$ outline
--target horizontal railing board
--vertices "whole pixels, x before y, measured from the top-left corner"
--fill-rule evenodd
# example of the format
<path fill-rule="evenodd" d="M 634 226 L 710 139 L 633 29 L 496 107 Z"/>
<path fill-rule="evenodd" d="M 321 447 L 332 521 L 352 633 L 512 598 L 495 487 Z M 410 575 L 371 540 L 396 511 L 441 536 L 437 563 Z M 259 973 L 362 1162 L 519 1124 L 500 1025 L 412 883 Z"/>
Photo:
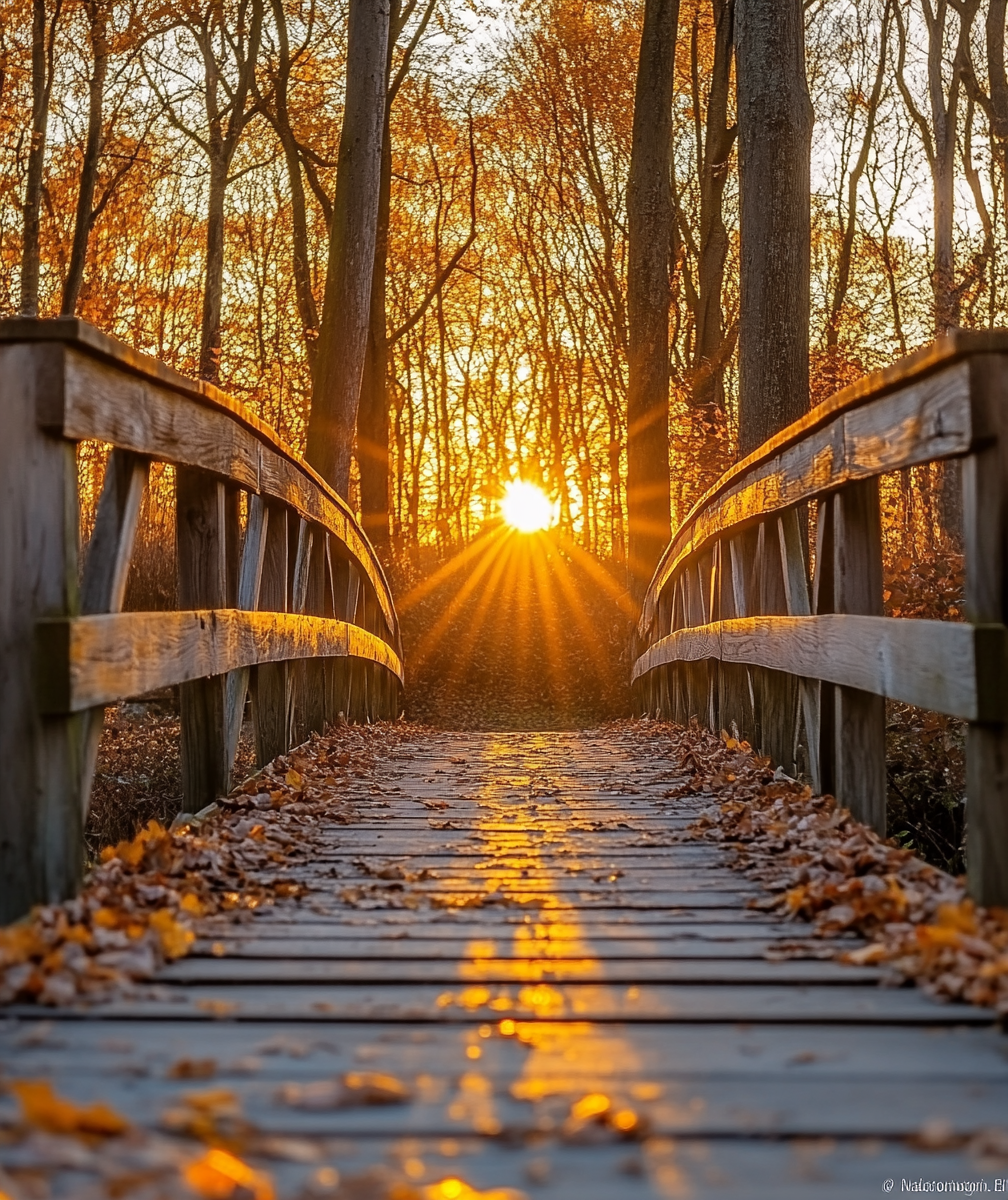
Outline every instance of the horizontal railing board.
<path fill-rule="evenodd" d="M 340 620 L 296 614 L 223 609 L 156 613 L 134 612 L 42 620 L 35 626 L 40 711 L 51 714 L 75 712 L 177 684 L 264 663 L 319 657 L 355 657 L 379 663 L 403 680 L 402 664 L 394 650 L 381 638 L 359 627 Z"/>
<path fill-rule="evenodd" d="M 656 642 L 637 660 L 633 672 L 634 682 L 653 669 L 666 664 L 707 659 L 769 668 L 859 689 L 968 720 L 997 721 L 1008 717 L 1005 694 L 1006 640 L 1004 626 L 975 626 L 963 623 L 856 615 L 827 614 L 803 617 L 770 616 L 735 619 L 677 631 Z"/>
<path fill-rule="evenodd" d="M 643 605 L 638 631 L 645 636 L 654 618 L 659 595 L 687 559 L 709 547 L 716 539 L 753 521 L 861 479 L 969 452 L 974 445 L 969 361 L 961 361 L 868 403 L 857 396 L 857 405 L 826 420 L 818 409 L 785 431 L 787 442 L 778 448 L 774 438 L 755 455 L 728 473 L 692 512 L 670 544 L 655 573 Z"/>
<path fill-rule="evenodd" d="M 135 351 L 79 320 L 61 318 L 50 322 L 11 318 L 0 320 L 0 342 L 35 342 L 47 356 L 43 372 L 45 386 L 38 396 L 38 424 L 71 440 L 95 439 L 163 461 L 200 468 L 291 505 L 303 516 L 324 526 L 342 542 L 371 581 L 393 638 L 399 634 L 390 588 L 376 553 L 358 527 L 346 502 L 266 424 L 247 407 L 209 383 L 188 379 L 160 362 Z"/>
<path fill-rule="evenodd" d="M 659 578 L 667 579 L 666 568 L 670 558 L 679 556 L 679 547 L 696 517 L 756 466 L 802 440 L 843 413 L 847 413 L 908 386 L 963 360 L 975 361 L 979 355 L 1008 355 L 1008 330 L 954 330 L 896 363 L 862 377 L 817 405 L 809 413 L 770 438 L 723 474 L 692 507 L 660 559 L 645 601 L 657 596 L 656 583 Z M 978 425 L 985 425 L 981 415 Z"/>

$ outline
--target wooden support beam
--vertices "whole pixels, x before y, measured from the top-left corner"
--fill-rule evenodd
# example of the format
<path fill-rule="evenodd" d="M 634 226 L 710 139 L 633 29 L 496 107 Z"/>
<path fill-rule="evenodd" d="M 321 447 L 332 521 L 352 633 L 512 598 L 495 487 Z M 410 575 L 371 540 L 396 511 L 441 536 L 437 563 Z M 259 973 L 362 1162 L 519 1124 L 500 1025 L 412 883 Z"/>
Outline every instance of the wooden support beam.
<path fill-rule="evenodd" d="M 811 610 L 805 550 L 804 549 L 806 533 L 797 509 L 791 509 L 782 514 L 777 521 L 787 612 L 791 616 L 810 616 Z M 820 680 L 800 677 L 799 689 L 809 760 L 809 772 L 813 792 L 821 792 L 820 747 Z M 797 746 L 794 753 L 797 760 Z"/>
<path fill-rule="evenodd" d="M 85 614 L 122 611 L 136 532 L 149 473 L 149 459 L 125 451 L 113 450 L 109 456 L 93 529 L 86 555 L 81 587 L 81 611 Z M 87 710 L 82 716 L 82 733 L 80 798 L 82 821 L 86 822 L 104 719 L 104 707 Z"/>
<path fill-rule="evenodd" d="M 885 707 L 883 694 L 840 685 L 834 695 L 834 765 L 836 797 L 860 820 L 872 826 L 881 836 L 885 836 L 887 787 L 885 757 Z M 878 482 L 874 477 L 845 487 L 833 499 L 834 566 L 833 571 L 833 612 L 840 614 L 883 615 L 882 550 Z"/>
<path fill-rule="evenodd" d="M 181 467 L 176 474 L 176 540 L 178 560 L 178 597 L 180 608 L 188 610 L 226 609 L 227 582 L 225 485 L 201 472 Z M 194 813 L 228 791 L 229 771 L 226 746 L 223 673 L 206 673 L 205 679 L 189 674 L 180 689 L 182 787 L 185 808 Z M 133 691 L 142 692 L 164 685 L 157 683 Z"/>
<path fill-rule="evenodd" d="M 258 665 L 252 675 L 253 705 L 257 762 L 261 767 L 289 749 L 289 667 L 286 662 Z M 288 536 L 288 509 L 283 505 L 270 502 L 267 506 L 266 535 L 258 607 L 263 610 L 282 613 L 287 612 Z"/>
<path fill-rule="evenodd" d="M 305 738 L 313 732 L 322 733 L 325 727 L 325 665 L 322 659 L 305 660 L 302 699 L 302 713 Z M 325 573 L 326 569 L 325 538 L 321 533 L 313 542 L 310 555 L 304 611 L 309 615 L 321 617 L 325 615 Z"/>
<path fill-rule="evenodd" d="M 964 462 L 963 480 L 966 575 L 966 614 L 968 621 L 1008 624 L 1008 379 L 1003 358 L 981 358 L 972 364 L 974 415 L 978 436 L 984 439 L 984 449 Z M 967 742 L 967 867 L 970 892 L 979 903 L 1008 907 L 1008 713 L 978 715 L 970 724 Z M 983 658 L 984 679 L 1003 688 L 1008 677 L 1008 658 L 1003 643 L 999 650 L 993 649 Z"/>
<path fill-rule="evenodd" d="M 32 628 L 40 614 L 69 615 L 79 611 L 77 469 L 73 445 L 44 432 L 37 420 L 61 385 L 41 346 L 0 344 L 0 396 L 4 427 L 0 443 L 0 763 L 4 764 L 0 789 L 0 925 L 22 916 L 34 904 L 64 900 L 76 890 L 83 866 L 82 807 L 80 802 L 82 718 L 42 715 L 35 704 Z"/>
<path fill-rule="evenodd" d="M 305 614 L 314 539 L 314 530 L 309 522 L 303 519 L 299 523 L 297 544 L 293 563 L 291 583 L 291 612 L 298 614 Z M 302 660 L 289 665 L 290 681 L 290 708 L 288 717 L 291 744 L 296 745 L 304 741 L 308 733 L 305 720 L 306 665 Z"/>
<path fill-rule="evenodd" d="M 249 500 L 248 518 L 238 571 L 236 594 L 237 608 L 245 610 L 256 610 L 258 606 L 268 530 L 269 512 L 261 497 L 253 494 Z M 233 766 L 237 750 L 249 681 L 249 667 L 243 667 L 228 673 L 225 692 L 225 715 L 226 751 L 229 773 Z"/>

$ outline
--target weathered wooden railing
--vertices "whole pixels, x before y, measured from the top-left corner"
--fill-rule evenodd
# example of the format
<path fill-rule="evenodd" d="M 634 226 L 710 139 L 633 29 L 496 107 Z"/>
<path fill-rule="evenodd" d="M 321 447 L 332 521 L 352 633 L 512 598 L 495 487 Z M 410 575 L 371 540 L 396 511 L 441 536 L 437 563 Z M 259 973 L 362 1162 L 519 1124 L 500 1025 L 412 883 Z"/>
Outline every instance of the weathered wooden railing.
<path fill-rule="evenodd" d="M 403 673 L 398 624 L 388 584 L 373 551 L 343 500 L 248 409 L 212 386 L 194 382 L 74 320 L 36 321 L 0 320 L 0 920 L 16 917 L 33 902 L 63 898 L 77 887 L 82 863 L 82 832 L 95 765 L 104 704 L 171 685 L 181 684 L 182 770 L 185 807 L 194 813 L 227 790 L 247 693 L 251 691 L 258 759 L 266 762 L 343 712 L 351 722 L 399 714 Z M 151 461 L 168 462 L 176 467 L 177 612 L 121 612 L 134 540 Z M 112 447 L 87 553 L 80 569 L 76 443 L 94 438 Z M 247 497 L 242 530 L 241 492 Z"/>
<path fill-rule="evenodd" d="M 1008 332 L 958 333 L 836 394 L 732 468 L 692 510 L 660 561 L 643 603 L 633 677 L 637 710 L 684 721 L 693 716 L 712 729 L 736 727 L 751 743 L 792 773 L 800 760 L 816 788 L 832 792 L 859 817 L 884 832 L 886 807 L 885 696 L 967 720 L 967 853 L 970 891 L 983 902 L 1008 904 L 1008 671 L 1005 631 L 1008 615 Z M 884 617 L 879 475 L 949 457 L 961 459 L 965 558 L 965 622 Z M 809 504 L 816 500 L 814 570 L 809 572 Z"/>

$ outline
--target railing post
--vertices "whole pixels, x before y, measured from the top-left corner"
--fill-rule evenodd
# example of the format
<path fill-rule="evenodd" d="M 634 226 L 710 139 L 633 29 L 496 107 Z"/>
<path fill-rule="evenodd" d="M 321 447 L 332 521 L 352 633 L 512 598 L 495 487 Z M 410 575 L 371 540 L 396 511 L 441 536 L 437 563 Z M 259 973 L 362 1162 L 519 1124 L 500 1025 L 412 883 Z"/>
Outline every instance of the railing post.
<path fill-rule="evenodd" d="M 198 470 L 178 467 L 176 475 L 176 519 L 178 568 L 178 599 L 180 610 L 226 608 L 227 604 L 226 494 L 224 483 Z M 214 676 L 180 685 L 182 786 L 185 809 L 195 813 L 228 790 L 230 768 L 227 759 L 225 720 L 225 676 Z"/>
<path fill-rule="evenodd" d="M 798 705 L 796 678 L 783 672 L 762 667 L 752 670 L 759 749 L 791 774 L 795 772 L 794 752 Z M 779 535 L 775 519 L 760 523 L 756 551 L 758 615 L 787 615 L 787 596 L 780 552 Z"/>
<path fill-rule="evenodd" d="M 794 507 L 781 515 L 777 521 L 788 616 L 810 616 L 811 609 L 805 548 L 807 532 L 806 518 Z M 809 773 L 813 790 L 817 793 L 821 792 L 819 699 L 820 685 L 818 680 L 799 678 L 799 687 L 809 760 Z M 794 754 L 797 760 L 797 745 Z"/>
<path fill-rule="evenodd" d="M 149 462 L 145 457 L 121 450 L 113 450 L 109 456 L 83 571 L 80 608 L 83 615 L 122 611 L 134 542 L 149 474 Z M 82 821 L 86 822 L 92 785 L 104 722 L 104 708 L 94 708 L 83 714 L 82 751 L 80 794 Z"/>
<path fill-rule="evenodd" d="M 331 713 L 330 720 L 334 722 L 342 711 L 345 720 L 350 720 L 349 706 L 351 678 L 351 660 L 345 657 L 330 659 L 327 679 L 328 703 Z M 347 557 L 330 545 L 330 554 L 334 617 L 342 621 L 352 621 L 353 615 L 349 608 L 350 602 L 351 566 Z"/>
<path fill-rule="evenodd" d="M 858 819 L 885 836 L 886 823 L 885 699 L 881 696 L 848 687 L 834 687 L 833 731 L 834 735 L 833 772 L 837 799 Z M 874 477 L 842 487 L 832 498 L 833 574 L 833 611 L 837 613 L 883 615 L 882 545 L 878 482 Z M 820 590 L 820 606 L 824 598 Z"/>
<path fill-rule="evenodd" d="M 967 619 L 975 624 L 1008 624 L 1008 389 L 1008 372 L 1004 357 L 978 356 L 971 364 L 971 394 L 974 439 L 985 448 L 964 460 L 963 483 Z M 1008 726 L 1002 721 L 971 721 L 967 741 L 966 791 L 967 863 L 969 890 L 978 903 L 1008 906 Z M 984 664 L 996 677 L 1008 674 L 1008 662 Z"/>
<path fill-rule="evenodd" d="M 323 658 L 306 660 L 303 679 L 304 687 L 302 720 L 306 739 L 312 732 L 322 733 L 325 725 L 325 668 Z M 325 616 L 325 537 L 319 530 L 313 540 L 310 558 L 304 613 L 313 616 Z"/>
<path fill-rule="evenodd" d="M 285 663 L 267 663 L 254 668 L 252 689 L 257 761 L 261 767 L 289 749 L 289 665 Z M 259 608 L 266 611 L 287 612 L 288 536 L 288 510 L 283 504 L 268 504 L 265 551 L 259 593 Z"/>
<path fill-rule="evenodd" d="M 0 410 L 3 414 L 3 435 L 0 440 L 0 663 L 0 762 L 3 766 L 0 788 L 0 924 L 20 917 L 35 903 L 58 901 L 74 893 L 83 866 L 81 784 L 82 716 L 40 717 L 36 703 L 34 669 L 35 622 L 40 616 L 71 615 L 78 611 L 78 517 L 75 445 L 45 427 L 61 423 L 64 351 L 61 346 L 9 343 L 0 346 Z"/>
<path fill-rule="evenodd" d="M 721 559 L 721 620 L 736 619 L 751 616 L 750 584 L 755 546 L 755 531 L 748 531 L 738 536 L 722 540 Z M 749 668 L 739 664 L 721 662 L 720 667 L 720 717 L 722 725 L 730 732 L 734 726 L 741 737 L 755 744 L 756 731 L 751 674 Z"/>
<path fill-rule="evenodd" d="M 248 520 L 237 575 L 235 607 L 253 611 L 258 609 L 262 575 L 268 531 L 269 511 L 260 496 L 253 494 L 249 499 Z M 240 668 L 227 675 L 225 694 L 225 709 L 226 751 L 229 775 L 234 763 L 241 731 L 250 672 L 250 668 Z"/>

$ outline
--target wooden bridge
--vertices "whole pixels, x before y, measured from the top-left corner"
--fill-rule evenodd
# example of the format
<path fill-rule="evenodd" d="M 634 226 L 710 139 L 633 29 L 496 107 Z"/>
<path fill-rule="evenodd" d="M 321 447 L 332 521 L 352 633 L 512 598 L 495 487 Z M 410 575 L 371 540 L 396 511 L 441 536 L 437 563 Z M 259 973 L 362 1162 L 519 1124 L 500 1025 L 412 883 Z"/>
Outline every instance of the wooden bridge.
<path fill-rule="evenodd" d="M 857 1197 L 906 1191 L 903 1180 L 996 1184 L 1008 1174 L 1008 1055 L 992 1009 L 936 1002 L 914 987 L 879 987 L 880 971 L 823 958 L 807 926 L 765 912 L 763 886 L 730 867 L 731 850 L 689 835 L 710 800 L 666 725 L 651 720 L 576 733 L 454 734 L 363 721 L 399 714 L 403 678 L 394 605 L 374 555 L 343 503 L 243 407 L 69 321 L 0 327 L 3 681 L 0 692 L 4 899 L 9 917 L 77 890 L 81 827 L 103 704 L 164 684 L 182 684 L 186 807 L 219 806 L 173 835 L 158 833 L 110 852 L 79 904 L 37 914 L 33 937 L 59 950 L 24 952 L 12 970 L 49 1005 L 16 994 L 0 1020 L 0 1191 L 4 1196 L 307 1197 L 413 1200 L 657 1197 Z M 634 677 L 641 711 L 738 730 L 792 775 L 798 767 L 876 826 L 884 820 L 883 697 L 892 696 L 969 720 L 970 870 L 979 900 L 1006 901 L 1004 631 L 1008 342 L 994 336 L 954 340 L 837 396 L 726 475 L 675 536 L 644 603 Z M 882 617 L 877 476 L 953 454 L 964 464 L 968 622 L 897 621 Z M 148 461 L 178 468 L 179 613 L 119 612 Z M 83 571 L 77 565 L 75 441 L 95 437 L 115 447 Z M 166 959 L 153 981 L 76 998 L 82 963 L 121 965 L 157 928 Z M 246 691 L 250 686 L 261 772 L 224 800 Z M 814 572 L 806 568 L 807 522 L 814 521 Z"/>

